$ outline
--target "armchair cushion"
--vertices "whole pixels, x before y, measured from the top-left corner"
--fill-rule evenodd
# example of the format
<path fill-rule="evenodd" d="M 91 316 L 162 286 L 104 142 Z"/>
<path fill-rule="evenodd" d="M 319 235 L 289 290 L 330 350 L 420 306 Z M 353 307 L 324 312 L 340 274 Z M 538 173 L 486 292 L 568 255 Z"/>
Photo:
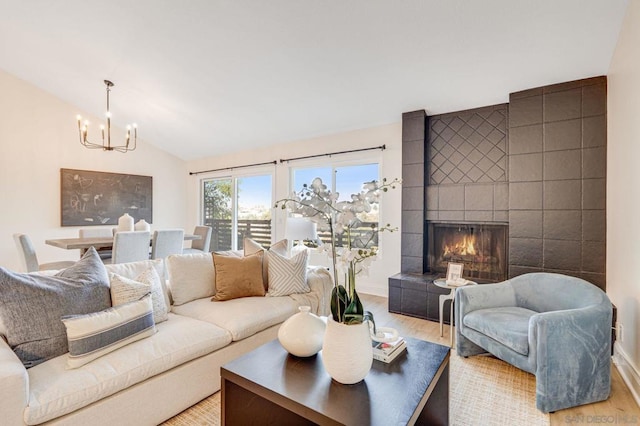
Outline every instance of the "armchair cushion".
<path fill-rule="evenodd" d="M 481 333 L 491 338 L 517 352 L 523 355 L 528 355 L 529 349 L 528 337 L 529 319 L 538 312 L 527 309 L 518 307 L 499 307 L 501 308 L 483 309 L 474 311 L 463 317 L 464 325 Z"/>

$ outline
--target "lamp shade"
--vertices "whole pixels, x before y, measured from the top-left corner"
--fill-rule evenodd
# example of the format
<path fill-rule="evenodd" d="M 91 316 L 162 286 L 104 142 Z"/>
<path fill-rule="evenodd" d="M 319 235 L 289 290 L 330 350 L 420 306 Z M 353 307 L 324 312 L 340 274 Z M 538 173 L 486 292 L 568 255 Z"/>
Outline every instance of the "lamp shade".
<path fill-rule="evenodd" d="M 300 240 L 308 240 L 317 241 L 318 237 L 317 232 L 317 224 L 303 217 L 288 217 L 286 223 L 285 238 L 291 241 Z"/>

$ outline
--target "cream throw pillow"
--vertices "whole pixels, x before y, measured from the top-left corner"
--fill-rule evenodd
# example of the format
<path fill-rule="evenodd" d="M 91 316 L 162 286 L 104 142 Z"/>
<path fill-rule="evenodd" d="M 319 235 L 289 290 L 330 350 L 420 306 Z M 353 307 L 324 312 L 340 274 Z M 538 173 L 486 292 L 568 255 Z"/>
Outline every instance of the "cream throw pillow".
<path fill-rule="evenodd" d="M 245 237 L 243 244 L 244 244 L 244 255 L 247 256 L 263 250 L 265 254 L 263 258 L 262 271 L 263 279 L 265 290 L 269 289 L 269 275 L 268 271 L 269 267 L 269 258 L 265 253 L 274 252 L 279 254 L 282 256 L 287 256 L 288 242 L 286 238 L 275 243 L 267 250 L 263 248 L 260 244 L 253 240 Z"/>
<path fill-rule="evenodd" d="M 139 275 L 134 279 L 127 278 L 117 274 L 110 273 L 110 286 L 112 306 L 117 306 L 141 299 L 146 294 L 151 293 L 153 309 L 154 322 L 157 324 L 168 319 L 168 308 L 165 301 L 161 280 L 155 268 L 151 267 Z"/>
<path fill-rule="evenodd" d="M 161 281 L 165 300 L 165 304 L 168 308 L 171 305 L 170 301 L 169 292 L 164 277 L 166 277 L 165 263 L 163 259 L 154 259 L 152 260 L 139 261 L 130 263 L 110 264 L 105 265 L 108 273 L 114 273 L 118 275 L 133 279 L 145 271 L 150 267 L 154 267 L 160 278 L 161 276 Z"/>
<path fill-rule="evenodd" d="M 287 258 L 275 252 L 268 252 L 267 255 L 269 259 L 269 283 L 268 296 L 284 296 L 292 294 L 305 293 L 310 292 L 310 288 L 307 283 L 307 271 L 308 249 L 300 252 L 291 258 Z"/>
<path fill-rule="evenodd" d="M 152 301 L 150 296 L 146 296 L 139 300 L 97 312 L 83 315 L 61 317 L 66 328 L 69 350 L 67 365 L 69 369 L 77 368 L 95 359 L 126 345 L 154 334 L 156 330 L 153 319 Z"/>
<path fill-rule="evenodd" d="M 244 297 L 259 296 L 264 296 L 265 292 L 263 284 L 262 271 L 262 263 L 263 251 L 240 258 L 213 254 L 213 261 L 216 272 L 215 279 L 216 292 L 212 299 L 215 301 L 221 301 Z"/>
<path fill-rule="evenodd" d="M 180 305 L 197 299 L 214 296 L 215 292 L 215 272 L 211 253 L 194 253 L 192 254 L 175 254 L 168 257 L 166 262 L 168 271 L 170 287 L 174 305 Z"/>

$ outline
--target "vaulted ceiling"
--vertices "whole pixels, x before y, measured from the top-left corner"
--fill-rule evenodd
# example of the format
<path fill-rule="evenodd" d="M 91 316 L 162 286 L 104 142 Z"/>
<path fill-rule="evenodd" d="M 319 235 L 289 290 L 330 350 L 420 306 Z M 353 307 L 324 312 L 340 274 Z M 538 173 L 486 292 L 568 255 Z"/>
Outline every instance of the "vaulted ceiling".
<path fill-rule="evenodd" d="M 506 102 L 509 92 L 607 73 L 628 0 L 266 0 L 101 0 L 0 0 L 0 68 L 25 80 L 100 118 L 104 112 L 104 78 L 115 82 L 111 96 L 114 126 L 137 121 L 141 138 L 186 160 L 400 121 L 401 112 L 423 109 L 432 114 Z"/>

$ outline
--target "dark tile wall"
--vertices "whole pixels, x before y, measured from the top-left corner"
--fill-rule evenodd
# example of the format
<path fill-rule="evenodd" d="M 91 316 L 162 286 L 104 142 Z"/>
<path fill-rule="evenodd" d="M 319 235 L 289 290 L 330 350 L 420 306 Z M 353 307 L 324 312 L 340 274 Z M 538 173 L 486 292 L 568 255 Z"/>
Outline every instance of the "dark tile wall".
<path fill-rule="evenodd" d="M 429 117 L 427 165 L 428 184 L 425 189 L 426 207 L 426 220 L 450 222 L 493 222 L 506 223 L 508 219 L 508 123 L 508 103 L 433 116 Z"/>
<path fill-rule="evenodd" d="M 403 113 L 402 120 L 402 214 L 401 257 L 401 273 L 425 273 L 424 254 L 425 233 L 424 210 L 424 199 L 425 175 L 424 171 L 425 151 L 425 132 L 427 117 L 424 110 Z"/>
<path fill-rule="evenodd" d="M 587 79 L 537 88 L 510 94 L 509 113 L 509 250 L 510 276 L 536 271 L 558 272 L 584 278 L 605 289 L 606 283 L 605 267 L 606 197 L 606 76 Z"/>

